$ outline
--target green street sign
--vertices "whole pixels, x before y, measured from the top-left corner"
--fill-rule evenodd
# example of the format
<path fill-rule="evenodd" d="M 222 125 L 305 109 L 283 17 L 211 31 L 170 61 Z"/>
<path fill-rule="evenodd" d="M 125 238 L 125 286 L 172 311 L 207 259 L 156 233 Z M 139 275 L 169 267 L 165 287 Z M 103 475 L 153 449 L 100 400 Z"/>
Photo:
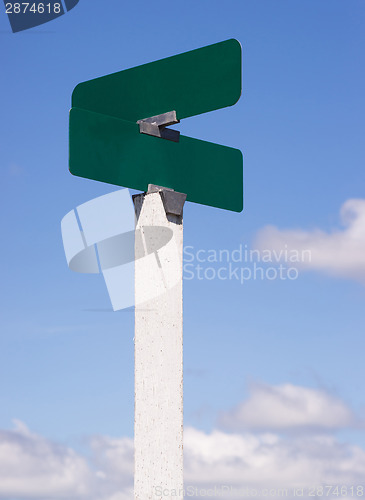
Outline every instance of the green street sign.
<path fill-rule="evenodd" d="M 187 200 L 199 203 L 237 211 L 242 211 L 242 154 L 240 150 L 219 145 L 180 135 L 179 143 L 139 133 L 139 128 L 137 124 L 122 120 L 109 116 L 73 108 L 71 112 L 70 141 L 70 153 L 72 174 L 147 192 L 148 183 L 174 189 L 179 192 L 187 193 Z"/>
<path fill-rule="evenodd" d="M 129 69 L 81 83 L 75 87 L 72 97 L 72 106 L 134 122 L 149 117 L 175 110 L 179 120 L 235 104 L 241 96 L 241 45 L 236 39 L 225 41 Z"/>
<path fill-rule="evenodd" d="M 243 209 L 243 157 L 239 150 L 179 135 L 178 131 L 167 129 L 166 125 L 178 123 L 181 119 L 235 104 L 241 95 L 241 47 L 238 41 L 233 39 L 116 73 L 82 83 L 75 87 L 72 97 L 72 108 L 70 114 L 70 172 L 74 175 L 144 191 L 150 183 L 163 186 L 188 194 L 186 200 L 239 212 Z"/>

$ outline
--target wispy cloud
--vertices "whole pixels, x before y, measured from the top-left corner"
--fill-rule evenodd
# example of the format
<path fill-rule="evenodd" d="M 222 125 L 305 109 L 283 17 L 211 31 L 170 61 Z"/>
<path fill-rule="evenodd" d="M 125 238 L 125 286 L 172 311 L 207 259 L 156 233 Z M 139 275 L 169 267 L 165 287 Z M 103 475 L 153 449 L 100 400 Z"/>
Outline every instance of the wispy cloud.
<path fill-rule="evenodd" d="M 10 164 L 7 170 L 10 177 L 14 177 L 18 178 L 19 177 L 23 177 L 25 174 L 25 169 L 19 165 L 15 163 L 11 163 L 13 164 Z"/>
<path fill-rule="evenodd" d="M 92 478 L 92 474 L 86 460 L 75 453 L 72 449 L 60 446 L 47 440 L 41 436 L 31 433 L 23 423 L 15 420 L 15 428 L 11 431 L 0 431 L 0 498 L 8 499 L 13 498 L 21 499 L 36 498 L 43 499 L 78 498 L 87 494 Z"/>
<path fill-rule="evenodd" d="M 324 435 L 281 437 L 275 434 L 229 434 L 216 430 L 209 434 L 193 429 L 187 429 L 185 433 L 185 448 L 186 452 L 185 469 L 185 483 L 199 486 L 232 485 L 237 489 L 254 488 L 259 491 L 265 488 L 292 488 L 299 485 L 307 488 L 324 484 L 362 484 L 365 464 L 365 451 L 357 446 L 340 443 L 334 436 Z"/>
<path fill-rule="evenodd" d="M 261 384 L 252 384 L 250 397 L 235 408 L 222 414 L 219 421 L 223 428 L 236 431 L 256 430 L 285 431 L 296 429 L 321 431 L 332 430 L 356 426 L 359 421 L 343 401 L 321 389 L 315 389 L 287 384 L 276 386 Z"/>
<path fill-rule="evenodd" d="M 301 267 L 324 272 L 330 275 L 353 279 L 365 283 L 365 199 L 350 199 L 343 204 L 340 211 L 340 218 L 342 225 L 342 229 L 338 229 L 331 232 L 326 232 L 320 229 L 305 231 L 301 229 L 291 229 L 285 230 L 272 226 L 268 226 L 257 232 L 255 244 L 259 250 L 273 249 L 277 254 L 296 251 L 302 254 L 303 251 L 310 250 L 311 258 L 297 264 Z"/>

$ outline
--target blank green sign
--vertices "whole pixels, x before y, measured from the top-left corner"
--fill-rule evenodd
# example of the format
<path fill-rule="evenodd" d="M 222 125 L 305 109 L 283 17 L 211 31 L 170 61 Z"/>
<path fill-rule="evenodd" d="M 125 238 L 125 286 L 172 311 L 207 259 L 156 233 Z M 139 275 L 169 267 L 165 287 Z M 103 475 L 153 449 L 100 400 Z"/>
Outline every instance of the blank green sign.
<path fill-rule="evenodd" d="M 178 120 L 231 105 L 239 99 L 241 92 L 241 45 L 233 39 L 79 84 L 73 92 L 70 116 L 70 172 L 75 175 L 139 190 L 146 191 L 149 183 L 171 188 L 187 194 L 187 200 L 239 212 L 243 209 L 243 157 L 239 150 L 183 136 L 176 142 L 140 133 L 137 120 L 175 110 Z"/>

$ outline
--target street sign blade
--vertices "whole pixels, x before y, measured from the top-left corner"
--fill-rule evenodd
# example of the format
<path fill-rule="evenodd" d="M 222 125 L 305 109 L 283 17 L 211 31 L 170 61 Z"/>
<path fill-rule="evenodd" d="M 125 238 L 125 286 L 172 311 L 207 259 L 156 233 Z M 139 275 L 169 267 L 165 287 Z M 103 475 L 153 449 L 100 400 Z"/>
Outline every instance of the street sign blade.
<path fill-rule="evenodd" d="M 73 107 L 70 113 L 70 155 L 69 164 L 71 173 L 78 176 L 139 190 L 147 191 L 148 184 L 156 184 L 187 194 L 187 200 L 198 203 L 239 212 L 243 210 L 243 158 L 240 150 L 180 135 L 180 142 L 173 142 L 140 133 L 138 124 Z"/>
<path fill-rule="evenodd" d="M 236 104 L 241 94 L 241 45 L 236 39 L 230 39 L 225 41 L 163 59 L 105 76 L 81 83 L 73 90 L 72 106 L 133 122 L 176 109 L 178 120 Z"/>

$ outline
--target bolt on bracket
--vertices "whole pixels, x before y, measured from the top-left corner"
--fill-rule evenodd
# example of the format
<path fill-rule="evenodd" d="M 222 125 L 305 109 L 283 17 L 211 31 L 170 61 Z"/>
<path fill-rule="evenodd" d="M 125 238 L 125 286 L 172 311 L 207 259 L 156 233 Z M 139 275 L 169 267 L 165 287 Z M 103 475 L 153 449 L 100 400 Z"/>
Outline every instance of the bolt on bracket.
<path fill-rule="evenodd" d="M 141 133 L 161 138 L 175 142 L 179 142 L 180 131 L 165 128 L 168 126 L 174 124 L 180 123 L 176 116 L 176 110 L 168 112 L 137 121 Z"/>

